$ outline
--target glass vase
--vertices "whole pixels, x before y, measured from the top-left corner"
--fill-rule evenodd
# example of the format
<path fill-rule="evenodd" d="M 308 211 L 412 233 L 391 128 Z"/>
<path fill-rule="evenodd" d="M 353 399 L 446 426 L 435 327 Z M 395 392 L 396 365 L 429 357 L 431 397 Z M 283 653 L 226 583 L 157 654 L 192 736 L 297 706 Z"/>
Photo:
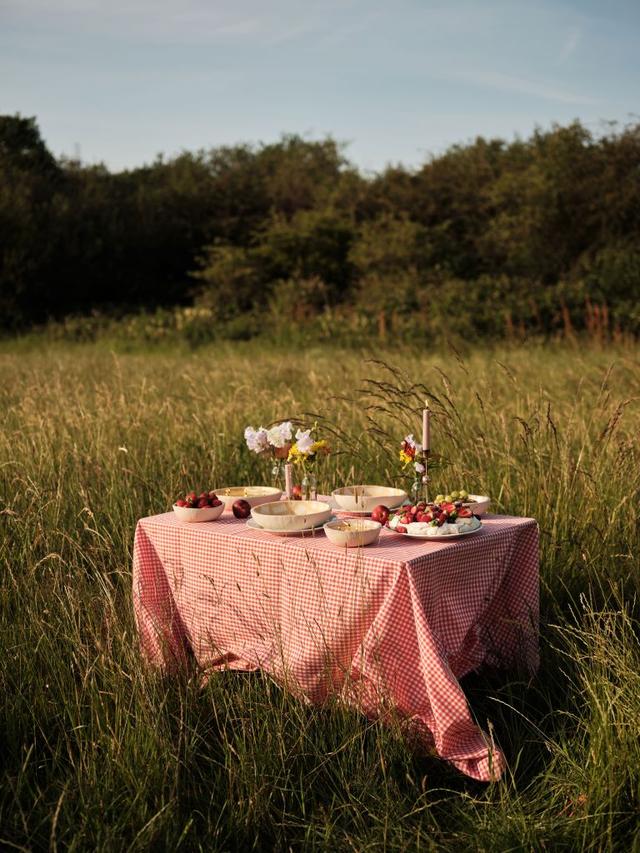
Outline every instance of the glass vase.
<path fill-rule="evenodd" d="M 302 496 L 302 500 L 310 500 L 314 501 L 317 500 L 317 478 L 314 471 L 304 472 L 304 476 L 301 484 Z"/>
<path fill-rule="evenodd" d="M 283 480 L 284 472 L 284 461 L 280 459 L 274 459 L 271 471 L 271 483 L 273 487 L 282 490 L 284 489 L 284 484 Z"/>

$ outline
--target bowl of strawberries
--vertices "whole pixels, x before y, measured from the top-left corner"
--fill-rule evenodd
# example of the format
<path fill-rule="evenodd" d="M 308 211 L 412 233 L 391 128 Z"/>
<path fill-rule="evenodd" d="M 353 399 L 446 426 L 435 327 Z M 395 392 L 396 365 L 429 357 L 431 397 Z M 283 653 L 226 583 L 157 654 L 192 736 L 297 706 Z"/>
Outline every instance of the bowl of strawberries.
<path fill-rule="evenodd" d="M 173 510 L 179 520 L 186 522 L 206 522 L 218 519 L 223 513 L 225 506 L 214 491 L 202 492 L 198 495 L 195 491 L 191 491 L 174 503 Z"/>

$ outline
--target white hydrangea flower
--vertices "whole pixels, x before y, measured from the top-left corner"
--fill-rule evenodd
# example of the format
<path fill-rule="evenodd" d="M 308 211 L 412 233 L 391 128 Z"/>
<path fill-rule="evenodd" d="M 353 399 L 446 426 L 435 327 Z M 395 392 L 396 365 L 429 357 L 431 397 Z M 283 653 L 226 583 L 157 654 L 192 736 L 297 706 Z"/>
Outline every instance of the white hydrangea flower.
<path fill-rule="evenodd" d="M 283 422 L 272 427 L 267 431 L 267 440 L 271 446 L 278 449 L 283 447 L 291 441 L 292 435 L 292 426 L 291 422 Z"/>
<path fill-rule="evenodd" d="M 310 434 L 311 429 L 303 431 L 298 429 L 296 433 L 296 444 L 299 451 L 305 455 L 309 453 L 314 443 L 314 441 Z"/>
<path fill-rule="evenodd" d="M 244 435 L 247 446 L 250 450 L 258 454 L 263 452 L 268 449 L 268 434 L 266 429 L 262 426 L 257 430 L 250 426 L 245 429 Z"/>

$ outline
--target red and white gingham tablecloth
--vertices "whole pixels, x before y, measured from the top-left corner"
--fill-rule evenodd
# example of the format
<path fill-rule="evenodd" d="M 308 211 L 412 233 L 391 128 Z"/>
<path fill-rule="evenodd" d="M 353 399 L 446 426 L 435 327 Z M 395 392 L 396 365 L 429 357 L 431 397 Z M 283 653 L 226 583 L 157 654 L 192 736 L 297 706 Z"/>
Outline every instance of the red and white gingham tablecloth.
<path fill-rule="evenodd" d="M 133 580 L 134 607 L 143 653 L 150 662 L 167 668 L 183 664 L 191 654 L 202 668 L 262 669 L 312 701 L 321 702 L 330 694 L 336 694 L 371 717 L 393 711 L 419 741 L 471 777 L 486 781 L 500 777 L 505 767 L 504 757 L 474 722 L 458 679 L 483 663 L 496 666 L 525 665 L 532 673 L 538 666 L 538 618 L 539 596 L 538 529 L 534 519 L 499 516 L 487 516 L 479 533 L 451 542 L 413 540 L 383 529 L 378 546 L 344 550 L 330 544 L 322 531 L 312 536 L 279 537 L 247 528 L 246 523 L 226 514 L 215 522 L 196 524 L 178 522 L 173 512 L 139 520 L 135 534 Z"/>

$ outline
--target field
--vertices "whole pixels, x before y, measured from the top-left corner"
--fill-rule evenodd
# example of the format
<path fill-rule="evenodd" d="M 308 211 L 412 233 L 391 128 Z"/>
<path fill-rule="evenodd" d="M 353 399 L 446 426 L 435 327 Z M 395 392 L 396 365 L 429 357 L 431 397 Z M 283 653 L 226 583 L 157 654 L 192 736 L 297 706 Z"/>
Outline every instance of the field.
<path fill-rule="evenodd" d="M 325 348 L 295 353 L 232 343 L 217 349 L 111 352 L 106 345 L 5 343 L 0 350 L 0 554 L 0 848 L 95 850 L 438 850 L 464 846 L 476 850 L 640 850 L 640 603 L 640 351 L 632 347 L 526 346 L 458 356 L 451 351 L 377 353 L 394 371 L 354 351 Z M 143 669 L 137 651 L 130 597 L 131 544 L 137 517 L 166 510 L 177 493 L 189 487 L 270 476 L 241 445 L 244 426 L 283 417 L 317 417 L 337 448 L 320 477 L 324 489 L 351 477 L 398 479 L 397 444 L 411 425 L 418 432 L 422 389 L 411 389 L 411 377 L 421 377 L 436 413 L 432 439 L 442 458 L 433 485 L 463 484 L 494 496 L 495 510 L 537 517 L 541 529 L 542 666 L 530 683 L 513 674 L 472 676 L 463 683 L 480 724 L 490 724 L 511 765 L 503 781 L 488 786 L 467 780 L 437 760 L 413 756 L 395 731 L 337 706 L 308 707 L 259 674 L 220 673 L 201 689 L 197 675 L 168 678 Z M 366 431 L 375 422 L 388 436 Z"/>

